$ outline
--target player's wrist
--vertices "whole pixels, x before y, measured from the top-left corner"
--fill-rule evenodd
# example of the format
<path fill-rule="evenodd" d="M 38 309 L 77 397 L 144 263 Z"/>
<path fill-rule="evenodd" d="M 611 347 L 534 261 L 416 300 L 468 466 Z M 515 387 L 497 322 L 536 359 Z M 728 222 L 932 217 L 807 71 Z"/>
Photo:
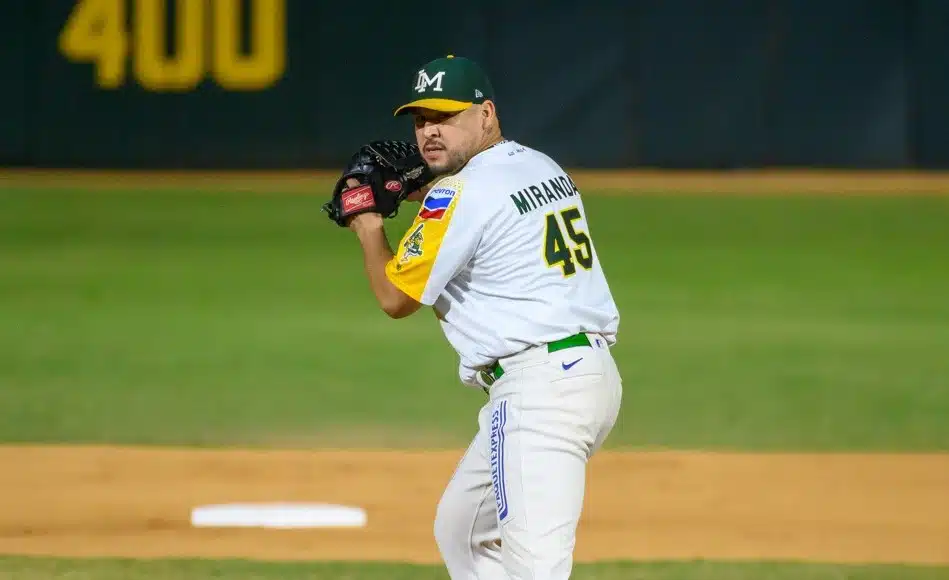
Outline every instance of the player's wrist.
<path fill-rule="evenodd" d="M 383 217 L 379 213 L 367 212 L 352 217 L 349 223 L 349 228 L 361 237 L 366 234 L 375 232 L 384 229 Z"/>

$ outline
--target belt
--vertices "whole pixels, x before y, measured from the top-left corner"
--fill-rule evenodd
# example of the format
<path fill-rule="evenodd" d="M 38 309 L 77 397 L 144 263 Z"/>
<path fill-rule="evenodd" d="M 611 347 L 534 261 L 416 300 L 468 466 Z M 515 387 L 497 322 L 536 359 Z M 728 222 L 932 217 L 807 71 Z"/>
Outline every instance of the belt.
<path fill-rule="evenodd" d="M 570 348 L 584 346 L 592 346 L 589 339 L 585 333 L 578 333 L 558 340 L 547 343 L 547 352 L 551 353 Z M 481 377 L 486 384 L 490 385 L 502 377 L 505 372 L 498 361 L 481 371 Z"/>

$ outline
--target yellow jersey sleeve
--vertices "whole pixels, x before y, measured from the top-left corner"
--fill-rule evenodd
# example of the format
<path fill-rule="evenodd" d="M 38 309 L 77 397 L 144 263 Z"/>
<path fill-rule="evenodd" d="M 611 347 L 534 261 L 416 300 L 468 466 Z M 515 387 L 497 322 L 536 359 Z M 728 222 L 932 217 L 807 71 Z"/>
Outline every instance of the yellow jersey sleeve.
<path fill-rule="evenodd" d="M 449 281 L 475 252 L 480 235 L 480 228 L 470 227 L 474 217 L 458 211 L 464 183 L 457 176 L 444 178 L 435 184 L 425 197 L 419 211 L 412 224 L 401 239 L 393 257 L 386 266 L 386 276 L 396 287 L 420 303 L 431 306 Z"/>

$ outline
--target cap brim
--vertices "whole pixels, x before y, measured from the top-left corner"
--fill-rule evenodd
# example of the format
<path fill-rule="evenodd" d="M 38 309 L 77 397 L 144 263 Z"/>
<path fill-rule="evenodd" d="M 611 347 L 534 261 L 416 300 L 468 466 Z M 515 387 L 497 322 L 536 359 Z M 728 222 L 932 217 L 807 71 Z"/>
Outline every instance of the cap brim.
<path fill-rule="evenodd" d="M 427 98 L 414 101 L 401 106 L 395 110 L 394 116 L 398 116 L 406 112 L 410 109 L 421 108 L 443 112 L 460 112 L 472 106 L 474 102 L 465 102 L 448 99 L 432 98 Z"/>

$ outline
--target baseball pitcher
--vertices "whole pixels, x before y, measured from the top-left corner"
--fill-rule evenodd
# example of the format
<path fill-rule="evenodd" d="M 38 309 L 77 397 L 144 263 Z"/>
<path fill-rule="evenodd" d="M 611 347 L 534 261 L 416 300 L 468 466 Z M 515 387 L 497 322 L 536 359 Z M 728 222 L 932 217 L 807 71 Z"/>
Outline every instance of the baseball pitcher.
<path fill-rule="evenodd" d="M 617 337 L 619 316 L 596 251 L 580 193 L 571 176 L 547 155 L 502 136 L 491 82 L 479 65 L 466 58 L 449 56 L 429 62 L 416 72 L 409 88 L 412 97 L 394 113 L 413 115 L 416 143 L 378 140 L 360 148 L 344 171 L 325 209 L 333 221 L 354 231 L 362 247 L 367 277 L 382 310 L 395 319 L 432 306 L 446 338 L 458 353 L 461 383 L 485 390 L 488 399 L 478 417 L 479 429 L 448 484 L 438 505 L 433 534 L 452 579 L 567 579 L 571 574 L 577 527 L 582 510 L 586 463 L 612 430 L 621 404 L 622 382 L 610 350 Z M 393 253 L 384 233 L 383 218 L 394 216 L 405 199 L 422 201 L 417 215 Z"/>

